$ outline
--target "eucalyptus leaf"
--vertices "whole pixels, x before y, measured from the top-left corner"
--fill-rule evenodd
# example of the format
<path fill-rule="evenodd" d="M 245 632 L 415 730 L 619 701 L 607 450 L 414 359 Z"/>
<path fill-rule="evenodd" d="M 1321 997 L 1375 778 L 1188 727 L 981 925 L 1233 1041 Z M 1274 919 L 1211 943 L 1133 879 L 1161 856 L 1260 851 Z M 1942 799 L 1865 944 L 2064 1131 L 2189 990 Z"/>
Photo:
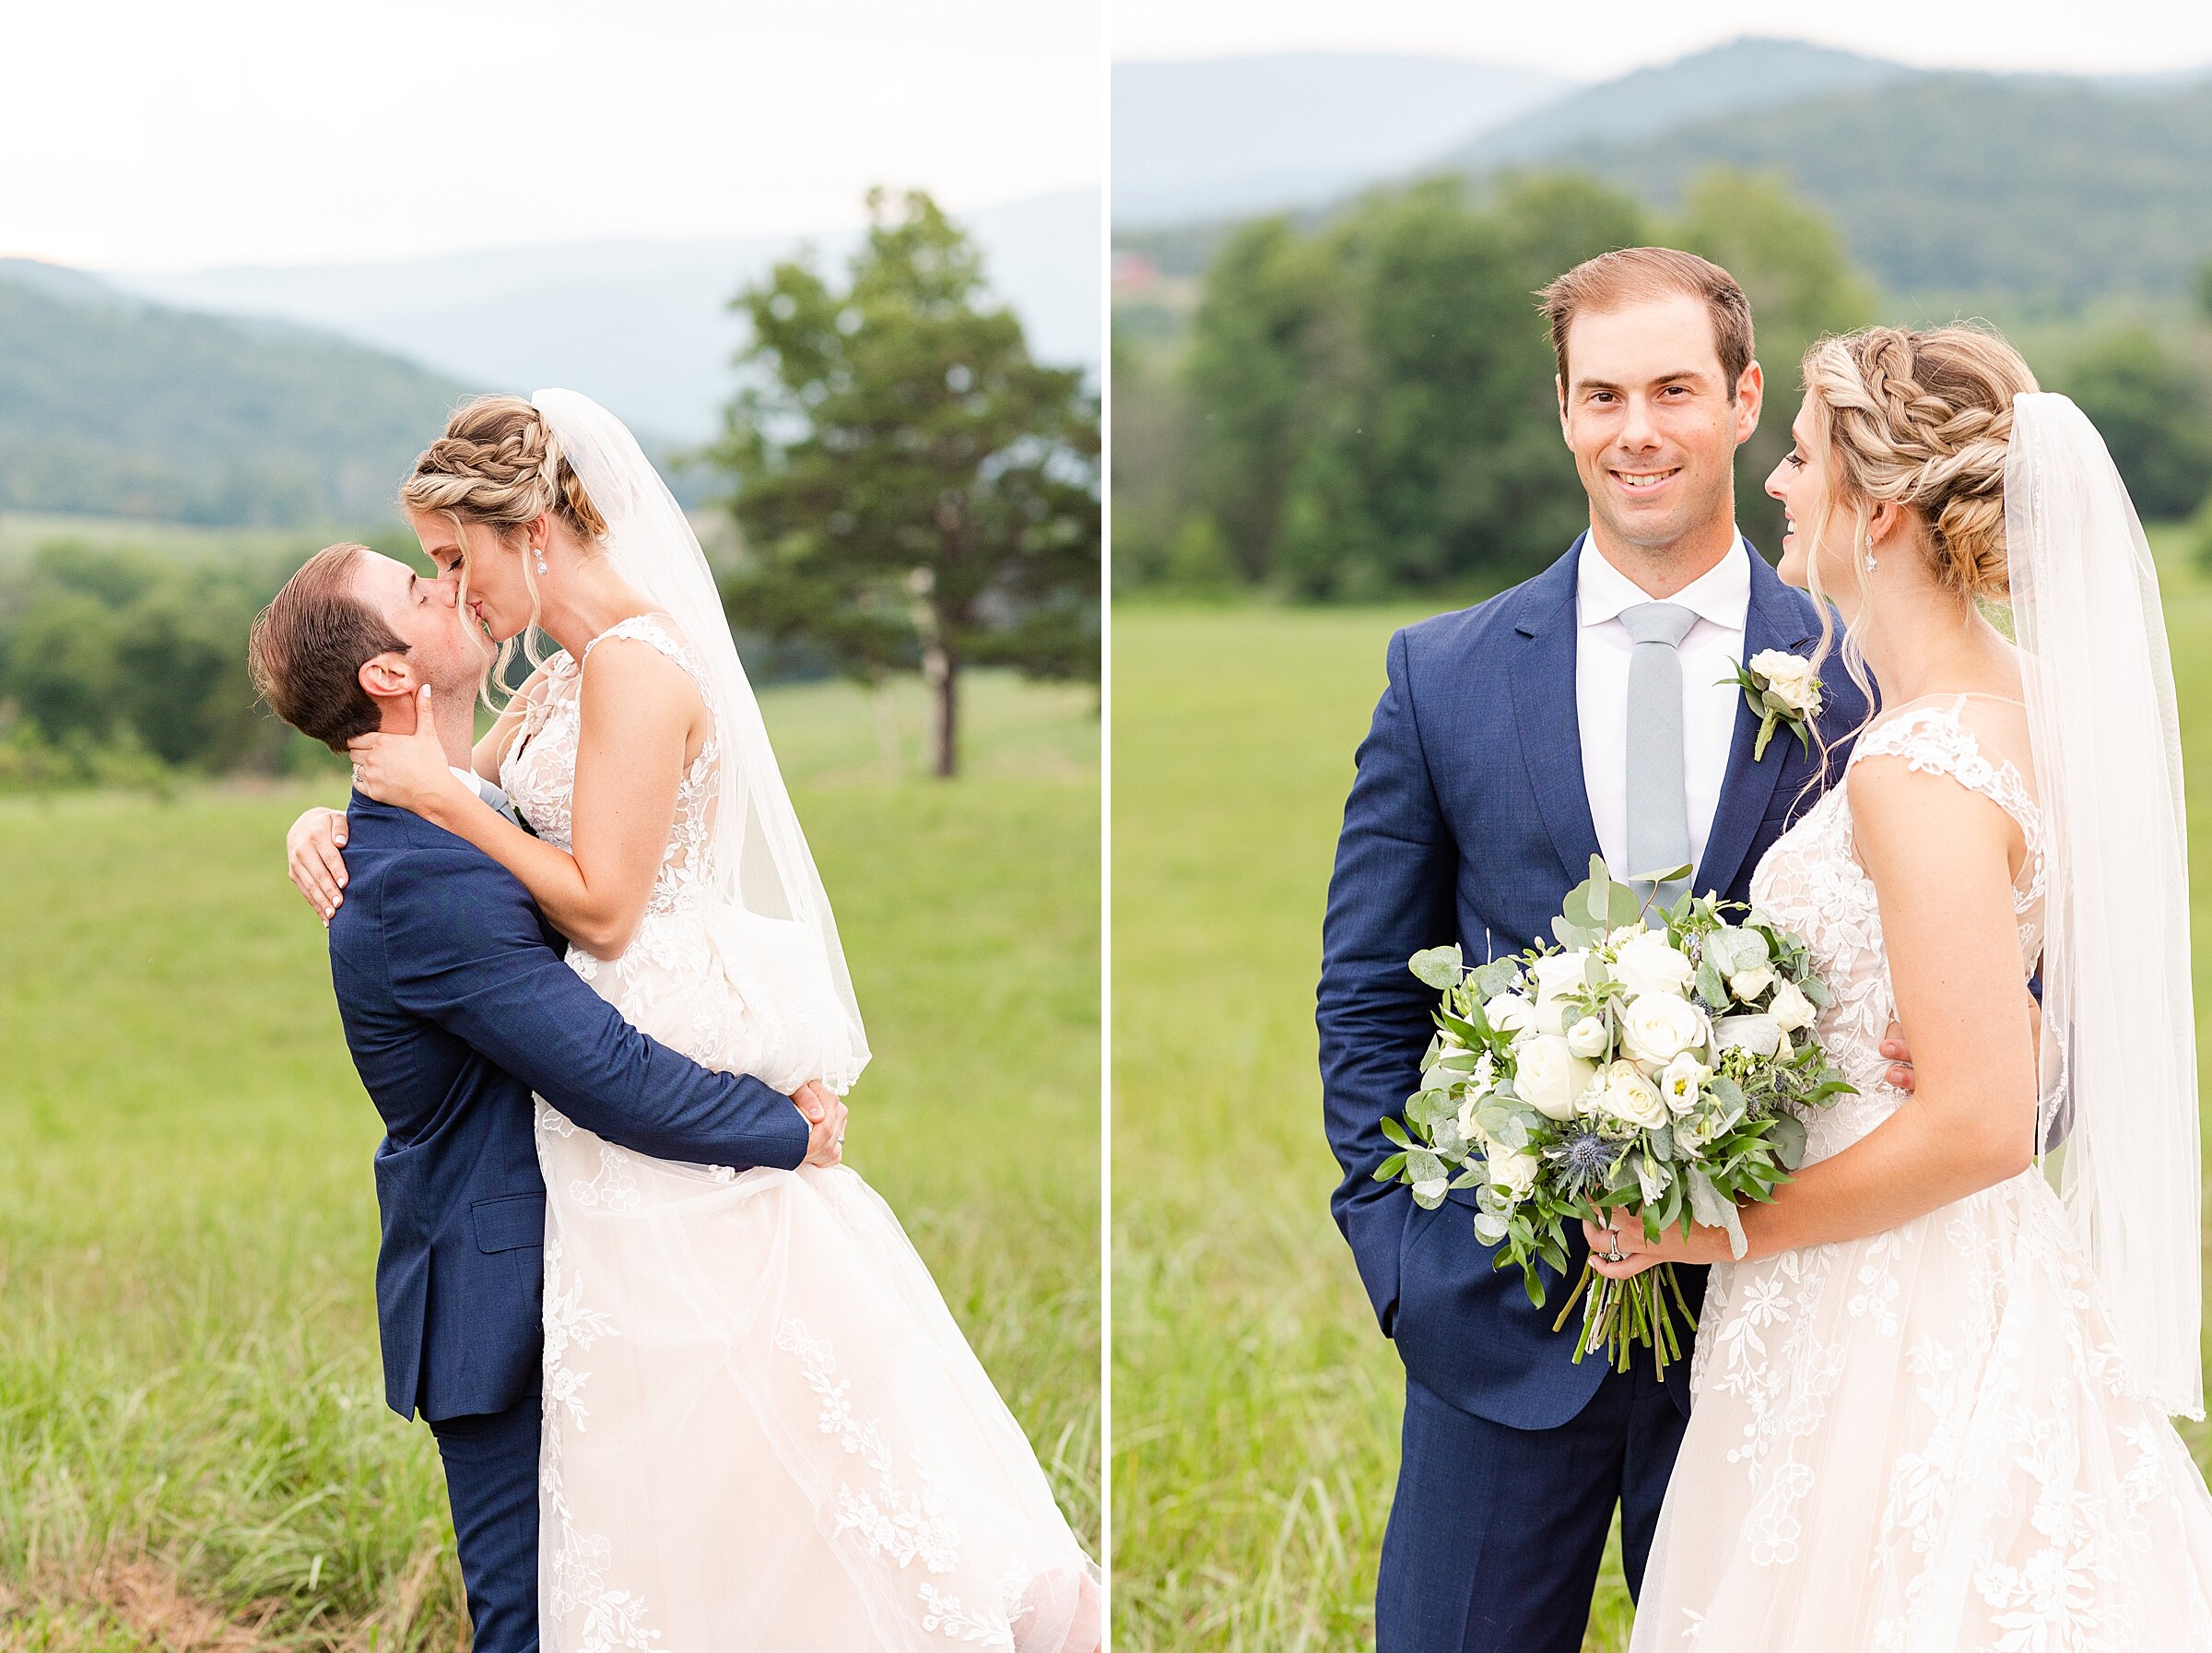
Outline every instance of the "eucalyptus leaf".
<path fill-rule="evenodd" d="M 1789 1171 L 1795 1172 L 1802 1163 L 1806 1143 L 1806 1126 L 1793 1114 L 1780 1114 L 1771 1122 L 1771 1136 L 1781 1163 Z"/>
<path fill-rule="evenodd" d="M 1729 1236 L 1732 1256 L 1739 1260 L 1745 1257 L 1747 1247 L 1736 1206 L 1720 1193 L 1705 1172 L 1693 1166 L 1686 1175 L 1691 1212 L 1697 1222 L 1705 1226 L 1725 1229 Z"/>
<path fill-rule="evenodd" d="M 1440 990 L 1448 989 L 1457 984 L 1462 971 L 1462 956 L 1460 948 L 1453 944 L 1423 950 L 1413 956 L 1409 962 L 1410 971 L 1425 984 Z"/>
<path fill-rule="evenodd" d="M 1469 977 L 1485 1000 L 1516 989 L 1524 984 L 1520 966 L 1510 958 L 1490 962 L 1476 969 Z"/>

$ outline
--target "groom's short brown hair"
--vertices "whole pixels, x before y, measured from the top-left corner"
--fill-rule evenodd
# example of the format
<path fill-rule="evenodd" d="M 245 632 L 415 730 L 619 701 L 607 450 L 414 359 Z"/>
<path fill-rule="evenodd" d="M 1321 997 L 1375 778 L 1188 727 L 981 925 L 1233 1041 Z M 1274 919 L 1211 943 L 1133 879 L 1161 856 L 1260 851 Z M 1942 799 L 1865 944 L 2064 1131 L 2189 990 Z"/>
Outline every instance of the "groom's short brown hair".
<path fill-rule="evenodd" d="M 408 652 L 382 616 L 358 596 L 352 588 L 355 572 L 368 547 L 344 542 L 323 549 L 300 568 L 253 622 L 248 644 L 249 666 L 257 691 L 284 721 L 342 754 L 349 739 L 381 727 L 382 713 L 359 683 L 360 666 L 381 654 Z"/>
<path fill-rule="evenodd" d="M 1567 338 L 1573 317 L 1583 311 L 1606 313 L 1677 293 L 1703 300 L 1711 314 L 1717 353 L 1731 401 L 1754 353 L 1753 324 L 1747 299 L 1737 281 L 1724 268 L 1696 254 L 1665 247 L 1635 247 L 1608 252 L 1580 264 L 1539 289 L 1540 307 L 1549 325 L 1561 386 L 1569 382 Z"/>

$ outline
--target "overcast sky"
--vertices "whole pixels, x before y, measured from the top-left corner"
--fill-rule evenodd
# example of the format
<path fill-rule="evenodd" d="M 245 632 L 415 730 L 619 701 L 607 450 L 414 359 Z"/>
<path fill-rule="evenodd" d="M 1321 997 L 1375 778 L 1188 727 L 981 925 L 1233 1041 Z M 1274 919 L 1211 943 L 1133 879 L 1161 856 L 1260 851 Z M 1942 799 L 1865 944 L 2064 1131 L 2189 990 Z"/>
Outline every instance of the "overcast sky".
<path fill-rule="evenodd" d="M 841 0 L 828 6 L 789 0 L 57 0 L 7 7 L 6 86 L 0 108 L 0 252 L 99 267 L 177 270 L 215 265 L 397 258 L 499 245 L 616 237 L 716 238 L 813 231 L 858 221 L 871 183 L 927 187 L 956 210 L 1101 183 L 1105 165 L 1101 0 Z"/>
<path fill-rule="evenodd" d="M 1113 52 L 1117 60 L 1193 58 L 1287 51 L 1354 50 L 1447 54 L 1547 70 L 1573 79 L 1594 80 L 1675 58 L 1748 32 L 1798 38 L 1923 65 L 2101 73 L 2170 70 L 2212 65 L 2212 6 L 2199 0 L 1855 0 L 1848 4 L 1785 6 L 1743 0 L 1674 0 L 1660 7 L 1562 7 L 1492 0 L 1112 0 Z"/>

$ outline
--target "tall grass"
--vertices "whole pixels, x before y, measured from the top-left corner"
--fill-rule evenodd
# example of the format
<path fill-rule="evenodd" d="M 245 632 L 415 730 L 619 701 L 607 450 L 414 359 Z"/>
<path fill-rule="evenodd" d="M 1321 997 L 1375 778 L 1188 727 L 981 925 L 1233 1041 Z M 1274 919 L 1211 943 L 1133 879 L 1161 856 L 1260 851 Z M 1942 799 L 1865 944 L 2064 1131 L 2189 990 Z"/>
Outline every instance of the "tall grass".
<path fill-rule="evenodd" d="M 1116 1647 L 1124 1653 L 1311 1653 L 1369 1644 L 1377 1556 L 1396 1469 L 1403 1379 L 1326 1208 L 1337 1173 L 1322 1131 L 1312 1016 L 1324 895 L 1354 751 L 1382 687 L 1384 643 L 1418 609 L 1202 609 L 1123 606 L 1114 627 L 1114 1438 Z M 2171 556 L 2168 602 L 2188 749 L 2202 1035 L 2212 1016 L 2212 593 Z M 1585 1647 L 1592 1653 L 1624 1649 L 1632 1617 L 1615 1553 L 1606 1561 Z"/>
<path fill-rule="evenodd" d="M 466 1635 L 441 1479 L 429 1432 L 382 1408 L 371 1287 L 377 1226 L 369 1160 L 380 1129 L 344 1051 L 320 927 L 282 877 L 281 832 L 313 792 L 194 791 L 170 805 L 100 793 L 0 804 L 0 935 L 8 942 L 0 998 L 0 1646 L 79 1649 L 196 1645 L 446 1648 Z M 1089 696 L 983 678 L 971 697 L 972 777 L 952 785 L 886 774 L 886 745 L 913 776 L 923 707 L 914 694 L 886 709 L 842 687 L 778 691 L 764 698 L 840 918 L 878 1057 L 853 1097 L 852 1159 L 896 1207 L 1002 1391 L 1029 1431 L 1077 1528 L 1096 1544 L 1099 1421 L 1097 726 Z"/>

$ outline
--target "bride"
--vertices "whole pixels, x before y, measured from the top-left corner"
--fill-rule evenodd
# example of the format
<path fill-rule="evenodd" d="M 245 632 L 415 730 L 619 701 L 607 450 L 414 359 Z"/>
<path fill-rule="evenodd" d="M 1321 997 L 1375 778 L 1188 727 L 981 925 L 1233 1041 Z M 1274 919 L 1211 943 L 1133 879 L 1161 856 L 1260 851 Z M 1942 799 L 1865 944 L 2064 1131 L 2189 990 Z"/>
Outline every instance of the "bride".
<path fill-rule="evenodd" d="M 1717 1230 L 1651 1242 L 1630 1215 L 1588 1230 L 1600 1270 L 1620 1278 L 1666 1259 L 1714 1263 L 1692 1364 L 1693 1412 L 1667 1494 L 1634 1631 L 1634 1649 L 1924 1652 L 2212 1648 L 2212 1499 L 2168 1414 L 2201 1415 L 2197 1115 L 2182 784 L 2174 696 L 2156 582 L 2144 537 L 2099 435 L 2070 400 L 2041 392 L 2017 352 L 1992 334 L 1955 327 L 1918 333 L 1881 327 L 1813 347 L 1792 451 L 1768 483 L 1791 515 L 1781 574 L 1835 604 L 1853 674 L 1877 679 L 1884 696 L 1830 790 L 1765 856 L 1751 884 L 1754 902 L 1806 938 L 1835 997 L 1818 1034 L 1860 1091 L 1812 1123 L 1806 1167 L 1772 1204 L 1744 1210 L 1748 1257 L 1733 1261 Z M 1896 1016 L 1917 1062 L 1912 1096 L 1887 1085 L 1880 1040 Z M 2017 647 L 1978 607 L 2010 589 Z M 2041 1030 L 2019 986 L 2041 968 Z"/>
<path fill-rule="evenodd" d="M 655 1161 L 601 1139 L 538 1101 L 535 1135 L 547 1193 L 539 1635 L 558 1653 L 620 1647 L 796 1653 L 977 1645 L 1036 1653 L 1092 1653 L 1102 1635 L 1097 1573 L 1067 1527 L 1039 1466 L 887 1205 L 848 1167 L 733 1170 Z M 431 739 L 369 737 L 354 748 L 359 787 L 468 839 L 512 870 L 571 943 L 569 962 L 637 1027 L 707 1066 L 756 1076 L 787 1092 L 848 1090 L 870 1057 L 835 927 L 696 537 L 626 427 L 583 396 L 560 390 L 470 402 L 419 459 L 401 496 L 425 550 L 501 655 L 534 626 L 559 643 L 475 748 L 475 773 L 502 789 L 527 832 L 467 786 Z M 295 869 L 318 858 L 333 821 L 318 810 L 295 827 Z M 310 900 L 329 904 L 312 879 L 295 872 Z"/>

